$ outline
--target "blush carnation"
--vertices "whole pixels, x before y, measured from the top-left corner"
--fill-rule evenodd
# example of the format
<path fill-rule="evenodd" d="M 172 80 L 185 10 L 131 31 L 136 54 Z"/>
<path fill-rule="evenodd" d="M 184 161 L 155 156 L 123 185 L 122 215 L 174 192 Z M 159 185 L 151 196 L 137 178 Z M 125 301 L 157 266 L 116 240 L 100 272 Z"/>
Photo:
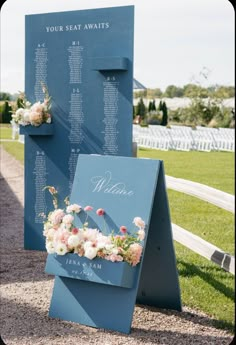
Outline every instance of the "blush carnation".
<path fill-rule="evenodd" d="M 135 217 L 133 220 L 133 222 L 136 226 L 140 228 L 144 228 L 145 227 L 145 223 L 142 219 L 141 217 Z"/>
<path fill-rule="evenodd" d="M 49 220 L 53 223 L 52 224 L 56 225 L 60 223 L 65 215 L 64 211 L 61 209 L 56 209 L 56 210 L 52 212 L 49 216 Z"/>
<path fill-rule="evenodd" d="M 63 223 L 66 224 L 72 224 L 72 223 L 74 219 L 74 217 L 72 215 L 68 214 L 64 216 L 62 220 Z"/>
<path fill-rule="evenodd" d="M 104 209 L 100 208 L 98 210 L 97 208 L 96 214 L 100 216 L 103 216 L 105 213 Z"/>
<path fill-rule="evenodd" d="M 92 207 L 88 205 L 88 207 L 87 205 L 84 209 L 84 211 L 88 212 L 86 211 L 89 211 L 93 210 L 93 207 Z"/>

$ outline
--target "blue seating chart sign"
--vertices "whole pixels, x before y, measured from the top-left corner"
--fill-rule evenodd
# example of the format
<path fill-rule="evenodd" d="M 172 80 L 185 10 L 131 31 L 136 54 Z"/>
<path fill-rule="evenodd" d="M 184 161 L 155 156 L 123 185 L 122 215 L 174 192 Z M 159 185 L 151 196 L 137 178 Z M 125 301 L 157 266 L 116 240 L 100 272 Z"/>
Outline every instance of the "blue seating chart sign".
<path fill-rule="evenodd" d="M 52 101 L 51 113 L 52 117 L 52 124 L 43 124 L 38 127 L 30 126 L 21 126 L 20 133 L 25 135 L 25 234 L 24 239 L 25 249 L 45 250 L 45 241 L 42 234 L 43 219 L 40 214 L 47 213 L 51 204 L 50 198 L 43 189 L 46 185 L 53 185 L 65 197 L 69 195 L 71 191 L 77 160 L 79 154 L 96 154 L 132 157 L 132 108 L 133 57 L 134 6 L 121 7 L 30 15 L 26 16 L 25 24 L 26 32 L 25 91 L 27 99 L 32 103 L 42 101 L 44 97 L 42 85 L 46 86 Z"/>
<path fill-rule="evenodd" d="M 163 162 L 157 160 L 83 154 L 79 155 L 70 203 L 81 205 L 82 209 L 76 216 L 76 228 L 82 228 L 84 223 L 88 221 L 89 227 L 99 229 L 102 233 L 120 235 L 120 227 L 125 226 L 132 235 L 137 232 L 134 219 L 140 217 L 145 223 L 145 238 L 142 243 L 143 250 L 140 262 L 135 267 L 124 261 L 114 262 L 100 258 L 88 259 L 75 253 L 68 253 L 64 255 L 48 254 L 45 272 L 55 275 L 54 288 L 49 312 L 49 316 L 76 322 L 90 326 L 114 330 L 126 333 L 130 332 L 135 303 L 154 306 L 162 308 L 181 310 L 181 301 L 173 242 L 168 202 L 166 191 Z M 94 208 L 89 214 L 83 211 L 88 204 Z M 100 216 L 95 212 L 100 209 L 105 210 L 104 215 Z"/>

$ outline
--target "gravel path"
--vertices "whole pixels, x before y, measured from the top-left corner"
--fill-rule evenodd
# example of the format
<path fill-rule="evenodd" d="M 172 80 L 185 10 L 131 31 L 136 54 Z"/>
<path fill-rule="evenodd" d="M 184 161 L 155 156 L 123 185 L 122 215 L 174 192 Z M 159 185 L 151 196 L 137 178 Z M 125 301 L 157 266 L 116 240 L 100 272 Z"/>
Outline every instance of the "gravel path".
<path fill-rule="evenodd" d="M 83 326 L 79 324 L 48 318 L 48 311 L 52 290 L 54 277 L 46 275 L 44 272 L 46 253 L 34 251 L 24 251 L 23 246 L 23 168 L 14 158 L 1 149 L 0 203 L 1 213 L 1 240 L 0 245 L 1 263 L 1 311 L 1 335 L 5 345 L 78 345 L 98 344 L 111 345 L 127 344 L 137 345 L 141 344 L 184 345 L 194 344 L 199 345 L 229 345 L 233 338 L 231 334 L 213 327 L 211 318 L 200 312 L 184 307 L 182 312 L 178 312 L 137 305 L 134 313 L 131 334 L 127 335 L 112 331 Z"/>

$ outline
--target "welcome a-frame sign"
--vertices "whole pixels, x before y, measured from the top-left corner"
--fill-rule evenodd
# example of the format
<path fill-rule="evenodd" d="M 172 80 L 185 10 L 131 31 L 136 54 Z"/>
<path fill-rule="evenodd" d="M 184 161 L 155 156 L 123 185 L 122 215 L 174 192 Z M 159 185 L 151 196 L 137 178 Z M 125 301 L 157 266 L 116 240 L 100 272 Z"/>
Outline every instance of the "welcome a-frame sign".
<path fill-rule="evenodd" d="M 102 259 L 89 260 L 76 254 L 68 254 L 64 256 L 48 255 L 46 267 L 46 272 L 56 276 L 49 314 L 51 316 L 95 327 L 114 330 L 126 333 L 130 332 L 134 308 L 136 303 L 177 310 L 181 310 L 181 304 L 180 293 L 173 242 L 169 210 L 165 184 L 163 161 L 120 157 L 88 155 L 79 155 L 70 203 L 77 203 L 82 206 L 91 205 L 94 209 L 103 208 L 106 213 L 102 218 L 90 212 L 88 220 L 93 228 L 106 229 L 107 232 L 114 231 L 118 234 L 120 226 L 124 225 L 129 229 L 134 229 L 132 222 L 135 216 L 141 217 L 146 223 L 146 235 L 141 262 L 137 266 L 133 267 L 125 263 L 112 262 Z M 77 226 L 81 226 L 85 220 L 83 213 L 78 213 Z"/>

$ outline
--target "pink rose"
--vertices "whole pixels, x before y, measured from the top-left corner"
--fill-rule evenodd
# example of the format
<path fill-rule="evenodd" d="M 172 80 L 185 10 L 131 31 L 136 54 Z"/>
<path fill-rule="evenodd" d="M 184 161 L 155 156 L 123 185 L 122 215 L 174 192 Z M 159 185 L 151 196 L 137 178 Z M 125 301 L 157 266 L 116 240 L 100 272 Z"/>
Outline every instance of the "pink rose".
<path fill-rule="evenodd" d="M 43 109 L 44 109 L 44 105 L 39 102 L 37 102 L 33 104 L 31 108 L 32 113 L 33 112 L 42 113 Z"/>
<path fill-rule="evenodd" d="M 72 230 L 72 234 L 75 235 L 77 234 L 79 230 L 77 228 L 73 228 Z"/>
<path fill-rule="evenodd" d="M 100 208 L 96 211 L 96 213 L 97 215 L 102 216 L 106 213 L 105 212 L 104 209 Z"/>
<path fill-rule="evenodd" d="M 49 220 L 55 225 L 59 224 L 62 220 L 62 219 L 65 215 L 64 211 L 62 209 L 58 209 L 54 211 L 53 211 L 49 217 Z"/>
<path fill-rule="evenodd" d="M 124 234 L 127 233 L 127 228 L 125 226 L 121 226 L 120 228 L 120 232 Z"/>
<path fill-rule="evenodd" d="M 93 207 L 92 207 L 88 205 L 88 207 L 87 205 L 84 209 L 84 211 L 88 212 L 86 211 L 89 211 L 93 210 Z"/>
<path fill-rule="evenodd" d="M 74 218 L 72 215 L 68 214 L 69 215 L 65 215 L 62 220 L 63 223 L 66 224 L 71 224 L 73 222 Z"/>
<path fill-rule="evenodd" d="M 40 125 L 42 122 L 43 118 L 42 113 L 37 112 L 33 111 L 31 111 L 29 115 L 29 119 L 31 124 L 33 124 Z"/>

